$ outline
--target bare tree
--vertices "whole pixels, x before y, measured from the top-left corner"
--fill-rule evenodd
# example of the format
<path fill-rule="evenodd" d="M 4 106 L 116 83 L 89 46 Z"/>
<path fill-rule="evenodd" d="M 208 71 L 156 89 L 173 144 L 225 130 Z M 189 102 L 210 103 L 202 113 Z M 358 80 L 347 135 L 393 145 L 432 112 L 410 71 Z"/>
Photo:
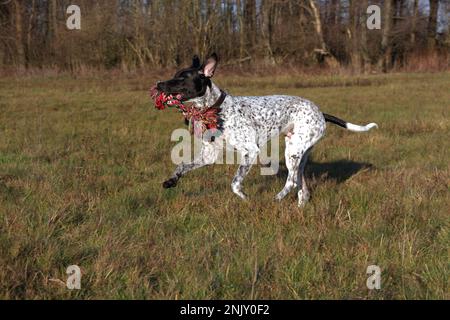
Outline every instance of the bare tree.
<path fill-rule="evenodd" d="M 359 31 L 360 12 L 359 1 L 351 0 L 349 2 L 349 27 L 347 28 L 347 32 L 349 39 L 351 49 L 350 53 L 352 65 L 357 70 L 359 70 L 361 66 L 361 57 L 359 35 L 358 33 Z"/>
<path fill-rule="evenodd" d="M 316 48 L 315 51 L 316 52 L 318 56 L 318 60 L 323 63 L 324 58 L 328 53 L 324 39 L 322 29 L 322 24 L 320 14 L 315 2 L 315 0 L 308 0 L 309 5 L 312 9 L 313 21 L 317 38 L 319 44 L 319 48 Z"/>
<path fill-rule="evenodd" d="M 23 13 L 23 5 L 22 0 L 14 0 L 11 4 L 13 7 L 14 16 L 15 34 L 15 44 L 17 56 L 16 63 L 19 67 L 25 67 L 25 53 L 23 37 L 23 23 L 22 19 Z"/>
<path fill-rule="evenodd" d="M 273 30 L 273 6 L 274 8 L 273 0 L 264 0 L 262 7 L 263 16 L 262 27 L 262 33 L 264 44 L 265 50 L 267 54 L 265 55 L 266 59 L 272 64 L 275 64 L 272 42 Z"/>
<path fill-rule="evenodd" d="M 256 32 L 257 34 L 256 25 L 256 1 L 254 0 L 244 0 L 243 16 L 246 32 L 245 31 L 246 39 L 246 46 L 247 50 L 250 50 L 255 45 L 256 39 Z"/>
<path fill-rule="evenodd" d="M 194 53 L 203 56 L 214 50 L 220 53 L 223 64 L 231 65 L 251 61 L 251 65 L 262 63 L 306 66 L 351 67 L 354 71 L 370 72 L 372 62 L 376 62 L 380 70 L 387 71 L 399 67 L 421 48 L 429 48 L 424 54 L 432 54 L 443 47 L 448 46 L 448 33 L 437 36 L 437 25 L 438 17 L 449 5 L 448 1 L 429 0 L 430 10 L 423 10 L 423 0 L 157 0 L 117 0 L 113 1 L 77 0 L 82 10 L 83 29 L 79 32 L 67 31 L 64 27 L 64 12 L 70 0 L 0 0 L 0 66 L 14 65 L 20 67 L 56 67 L 76 71 L 85 67 L 106 68 L 121 68 L 126 71 L 138 68 L 155 68 L 185 64 Z M 383 4 L 383 27 L 381 31 L 368 31 L 365 25 L 367 17 L 365 12 L 369 3 Z M 439 37 L 439 47 L 435 45 Z"/>
<path fill-rule="evenodd" d="M 32 0 L 30 4 L 30 13 L 28 19 L 28 24 L 26 32 L 26 63 L 29 64 L 27 63 L 31 60 L 32 40 L 32 31 L 34 23 L 36 12 L 36 0 Z"/>
<path fill-rule="evenodd" d="M 317 59 L 318 63 L 322 65 L 325 64 L 336 66 L 337 64 L 335 59 L 328 50 L 324 39 L 323 32 L 321 17 L 315 0 L 308 0 L 308 3 L 311 9 L 312 13 L 313 21 L 318 42 L 319 46 L 318 48 L 314 49 Z"/>
<path fill-rule="evenodd" d="M 391 53 L 392 55 L 391 48 L 392 50 L 391 43 L 392 24 L 393 14 L 393 0 L 384 0 L 384 26 L 382 30 L 381 50 L 380 59 L 380 65 L 383 72 L 387 72 L 391 66 Z"/>
<path fill-rule="evenodd" d="M 416 39 L 417 25 L 419 9 L 418 4 L 419 6 L 418 0 L 414 0 L 413 3 L 413 11 L 411 21 L 410 43 L 410 47 L 413 48 L 415 47 L 416 43 Z"/>
<path fill-rule="evenodd" d="M 363 19 L 360 20 L 359 26 L 361 30 L 361 38 L 360 51 L 362 59 L 362 71 L 367 74 L 370 70 L 371 66 L 371 61 L 369 53 L 367 29 L 366 22 L 368 18 L 367 12 L 366 9 L 368 6 L 368 0 L 361 0 L 361 4 L 363 11 L 362 15 Z"/>
<path fill-rule="evenodd" d="M 48 0 L 48 33 L 48 38 L 50 46 L 52 52 L 55 53 L 57 44 L 58 44 L 58 38 L 57 17 L 57 1 L 55 0 Z"/>
<path fill-rule="evenodd" d="M 438 15 L 439 1 L 440 0 L 429 0 L 430 10 L 430 14 L 429 14 L 427 35 L 428 37 L 428 47 L 432 49 L 433 49 L 436 43 L 437 20 Z"/>

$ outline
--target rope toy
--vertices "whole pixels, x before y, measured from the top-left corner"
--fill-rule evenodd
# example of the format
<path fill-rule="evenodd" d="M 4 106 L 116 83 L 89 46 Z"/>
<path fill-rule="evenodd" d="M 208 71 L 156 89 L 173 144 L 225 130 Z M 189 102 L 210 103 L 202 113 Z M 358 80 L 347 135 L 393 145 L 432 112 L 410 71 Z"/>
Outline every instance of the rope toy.
<path fill-rule="evenodd" d="M 167 108 L 175 108 L 182 112 L 184 117 L 190 122 L 190 131 L 200 138 L 206 130 L 210 130 L 214 133 L 218 127 L 218 116 L 219 110 L 216 108 L 207 108 L 200 110 L 196 108 L 191 104 L 184 104 L 182 101 L 183 96 L 181 94 L 173 95 L 169 94 L 169 95 L 159 91 L 155 85 L 150 90 L 150 96 L 153 100 L 155 104 L 155 108 L 159 110 L 163 110 Z"/>

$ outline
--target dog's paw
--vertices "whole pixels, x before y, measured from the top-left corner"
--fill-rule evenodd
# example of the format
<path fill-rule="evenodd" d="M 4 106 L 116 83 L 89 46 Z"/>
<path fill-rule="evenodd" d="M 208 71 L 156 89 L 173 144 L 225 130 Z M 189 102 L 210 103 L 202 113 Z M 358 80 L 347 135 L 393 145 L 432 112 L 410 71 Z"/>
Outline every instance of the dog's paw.
<path fill-rule="evenodd" d="M 304 208 L 310 199 L 310 193 L 306 190 L 307 191 L 300 190 L 298 194 L 298 207 L 300 208 Z"/>
<path fill-rule="evenodd" d="M 239 196 L 239 198 L 243 200 L 244 201 L 248 201 L 248 197 L 245 193 L 241 191 L 238 191 L 234 193 Z"/>
<path fill-rule="evenodd" d="M 177 181 L 179 181 L 175 178 L 171 178 L 171 179 L 166 180 L 168 181 L 163 182 L 163 188 L 167 189 L 170 188 L 175 187 L 177 185 Z"/>

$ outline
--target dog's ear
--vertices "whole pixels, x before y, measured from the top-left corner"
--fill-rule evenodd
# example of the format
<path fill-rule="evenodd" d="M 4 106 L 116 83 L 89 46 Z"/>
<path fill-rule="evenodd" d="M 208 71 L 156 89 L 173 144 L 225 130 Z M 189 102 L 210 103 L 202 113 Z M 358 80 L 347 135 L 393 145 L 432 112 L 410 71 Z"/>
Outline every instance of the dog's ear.
<path fill-rule="evenodd" d="M 217 66 L 218 60 L 216 53 L 213 53 L 206 61 L 203 66 L 203 73 L 205 76 L 210 78 L 213 77 L 215 71 Z"/>
<path fill-rule="evenodd" d="M 193 56 L 192 64 L 191 68 L 200 68 L 201 65 L 199 57 L 196 55 Z"/>

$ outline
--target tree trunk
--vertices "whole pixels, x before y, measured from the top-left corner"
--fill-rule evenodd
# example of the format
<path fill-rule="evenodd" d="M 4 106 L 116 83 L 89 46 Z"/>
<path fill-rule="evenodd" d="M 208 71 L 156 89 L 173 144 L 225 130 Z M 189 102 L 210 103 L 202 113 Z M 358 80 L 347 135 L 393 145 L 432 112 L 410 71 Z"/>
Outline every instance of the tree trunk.
<path fill-rule="evenodd" d="M 350 25 L 347 31 L 349 37 L 351 49 L 351 61 L 353 69 L 357 70 L 357 72 L 361 72 L 361 66 L 362 62 L 361 59 L 360 44 L 358 40 L 358 36 L 359 16 L 360 14 L 358 5 L 355 0 L 350 0 L 349 5 L 349 20 Z"/>
<path fill-rule="evenodd" d="M 322 26 L 320 15 L 319 11 L 316 5 L 314 0 L 308 0 L 310 6 L 312 10 L 316 35 L 318 37 L 319 47 L 318 49 L 324 52 L 324 53 L 327 51 L 323 35 Z"/>
<path fill-rule="evenodd" d="M 262 30 L 262 34 L 264 41 L 264 45 L 266 49 L 265 59 L 269 61 L 269 63 L 274 65 L 276 63 L 275 60 L 272 48 L 272 36 L 273 28 L 272 17 L 273 5 L 272 0 L 265 0 L 261 9 L 263 14 Z"/>
<path fill-rule="evenodd" d="M 57 49 L 58 38 L 57 23 L 57 1 L 55 0 L 49 0 L 48 3 L 48 35 L 50 47 L 53 54 L 55 54 Z"/>
<path fill-rule="evenodd" d="M 244 6 L 244 19 L 246 38 L 246 50 L 249 51 L 254 47 L 256 40 L 256 33 L 257 35 L 256 26 L 256 5 L 255 0 L 246 0 Z"/>
<path fill-rule="evenodd" d="M 143 38 L 141 27 L 141 9 L 140 5 L 141 5 L 140 1 L 133 1 L 133 8 L 132 15 L 133 13 L 134 35 L 134 40 L 132 46 L 136 54 L 137 60 L 137 65 L 139 68 L 143 68 L 145 63 L 142 52 L 145 46 L 145 42 Z M 170 60 L 170 52 L 168 57 Z"/>
<path fill-rule="evenodd" d="M 36 0 L 32 0 L 31 3 L 31 9 L 28 21 L 28 24 L 26 36 L 26 63 L 28 67 L 28 64 L 31 60 L 31 53 L 32 43 L 31 45 L 32 37 L 32 31 L 34 22 L 36 7 Z"/>
<path fill-rule="evenodd" d="M 414 50 L 416 43 L 416 34 L 418 15 L 418 0 L 414 0 L 413 7 L 413 13 L 411 23 L 410 42 L 410 46 L 411 50 Z"/>
<path fill-rule="evenodd" d="M 332 22 L 335 26 L 339 24 L 340 16 L 340 1 L 338 0 L 332 0 Z"/>
<path fill-rule="evenodd" d="M 436 38 L 437 20 L 438 14 L 439 0 L 430 0 L 430 12 L 428 22 L 428 28 L 427 32 L 428 38 L 428 48 L 433 49 L 435 46 L 436 42 Z"/>
<path fill-rule="evenodd" d="M 241 59 L 244 57 L 245 53 L 245 34 L 246 30 L 244 21 L 242 4 L 241 0 L 237 0 L 236 4 L 237 6 L 237 17 L 239 28 L 239 58 Z"/>
<path fill-rule="evenodd" d="M 371 66 L 371 60 L 369 54 L 368 43 L 367 30 L 367 26 L 366 24 L 368 16 L 366 9 L 368 6 L 368 0 L 362 0 L 362 8 L 363 10 L 362 15 L 364 18 L 360 20 L 361 36 L 361 48 L 362 66 L 363 72 L 366 73 L 370 72 Z"/>
<path fill-rule="evenodd" d="M 381 46 L 380 67 L 383 72 L 387 72 L 391 67 L 391 35 L 392 31 L 393 9 L 393 0 L 385 0 L 384 7 L 384 27 L 382 27 L 382 39 Z"/>
<path fill-rule="evenodd" d="M 336 59 L 328 52 L 324 39 L 321 19 L 319 10 L 316 5 L 315 0 L 308 0 L 309 5 L 311 8 L 312 15 L 313 15 L 315 31 L 319 45 L 319 48 L 316 48 L 314 51 L 317 60 L 320 65 L 330 64 L 335 66 L 337 63 Z"/>
<path fill-rule="evenodd" d="M 15 43 L 17 55 L 16 64 L 20 67 L 25 67 L 25 53 L 23 37 L 22 15 L 23 13 L 22 3 L 21 0 L 14 0 L 13 4 L 14 6 L 14 13 L 15 35 Z"/>

